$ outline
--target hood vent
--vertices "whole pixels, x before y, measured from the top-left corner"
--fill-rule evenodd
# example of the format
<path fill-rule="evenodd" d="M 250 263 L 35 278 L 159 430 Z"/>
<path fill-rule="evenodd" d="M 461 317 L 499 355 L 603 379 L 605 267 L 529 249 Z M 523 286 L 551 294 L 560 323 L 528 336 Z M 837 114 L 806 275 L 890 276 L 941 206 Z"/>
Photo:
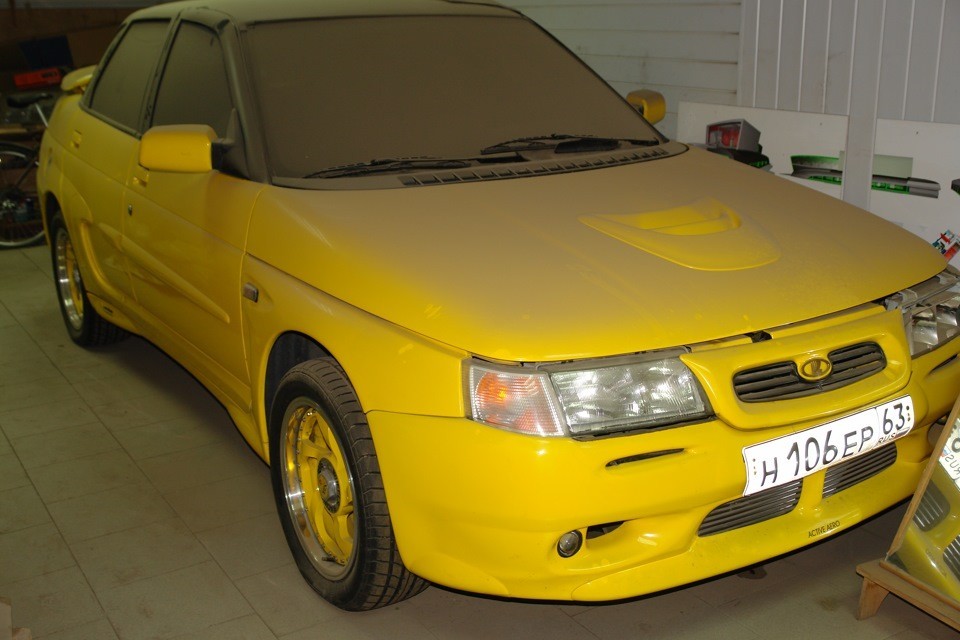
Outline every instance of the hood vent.
<path fill-rule="evenodd" d="M 600 156 L 594 155 L 578 159 L 559 161 L 517 163 L 484 167 L 473 167 L 465 169 L 435 173 L 424 173 L 399 176 L 399 182 L 408 187 L 516 178 L 586 170 L 645 161 L 672 155 L 669 151 L 659 148 L 640 151 L 619 152 Z"/>

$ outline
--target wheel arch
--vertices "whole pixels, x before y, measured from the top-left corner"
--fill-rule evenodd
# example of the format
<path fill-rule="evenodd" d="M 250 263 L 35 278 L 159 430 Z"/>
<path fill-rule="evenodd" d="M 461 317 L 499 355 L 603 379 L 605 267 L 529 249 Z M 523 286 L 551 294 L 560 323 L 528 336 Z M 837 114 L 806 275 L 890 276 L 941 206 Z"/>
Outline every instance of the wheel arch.
<path fill-rule="evenodd" d="M 47 191 L 41 200 L 44 227 L 49 241 L 50 229 L 51 223 L 54 215 L 62 210 L 59 200 L 53 192 Z"/>
<path fill-rule="evenodd" d="M 269 431 L 269 421 L 273 399 L 279 386 L 280 380 L 287 371 L 304 362 L 318 358 L 331 357 L 331 353 L 316 340 L 305 334 L 297 331 L 288 331 L 283 333 L 274 341 L 267 359 L 262 398 L 266 420 L 264 438 L 265 442 Z"/>

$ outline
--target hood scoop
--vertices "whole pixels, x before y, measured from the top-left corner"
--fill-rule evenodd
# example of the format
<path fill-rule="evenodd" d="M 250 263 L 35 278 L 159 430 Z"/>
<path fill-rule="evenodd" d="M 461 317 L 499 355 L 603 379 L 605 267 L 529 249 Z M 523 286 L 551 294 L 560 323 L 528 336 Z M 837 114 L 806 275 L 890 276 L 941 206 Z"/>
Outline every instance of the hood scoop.
<path fill-rule="evenodd" d="M 780 257 L 781 252 L 776 242 L 755 222 L 744 215 L 737 213 L 713 198 L 703 198 L 690 204 L 668 209 L 631 214 L 586 216 L 578 218 L 581 222 L 605 234 L 659 257 L 685 267 L 708 271 L 729 271 L 753 268 L 774 262 Z"/>

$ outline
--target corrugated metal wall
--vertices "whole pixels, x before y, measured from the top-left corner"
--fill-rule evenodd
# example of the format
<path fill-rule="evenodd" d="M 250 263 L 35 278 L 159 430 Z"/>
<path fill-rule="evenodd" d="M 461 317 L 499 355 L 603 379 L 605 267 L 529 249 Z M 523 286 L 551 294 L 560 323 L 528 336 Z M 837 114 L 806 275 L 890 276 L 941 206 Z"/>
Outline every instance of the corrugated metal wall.
<path fill-rule="evenodd" d="M 854 49 L 879 49 L 878 83 L 874 92 L 878 118 L 960 124 L 960 3 L 956 0 L 743 0 L 739 103 L 746 106 L 850 115 L 852 94 L 866 81 L 872 86 L 873 78 L 860 78 L 854 71 Z M 875 19 L 864 19 L 864 14 L 876 14 Z"/>
<path fill-rule="evenodd" d="M 843 199 L 868 209 L 877 118 L 955 124 L 960 122 L 960 0 L 743 0 L 739 78 L 739 105 L 850 116 L 844 148 L 846 156 Z"/>
<path fill-rule="evenodd" d="M 676 134 L 677 104 L 682 100 L 736 105 L 740 48 L 741 9 L 739 0 L 505 0 L 506 4 L 519 9 L 534 19 L 583 59 L 622 94 L 641 88 L 655 89 L 666 96 L 668 107 L 667 118 L 658 126 L 670 137 Z"/>

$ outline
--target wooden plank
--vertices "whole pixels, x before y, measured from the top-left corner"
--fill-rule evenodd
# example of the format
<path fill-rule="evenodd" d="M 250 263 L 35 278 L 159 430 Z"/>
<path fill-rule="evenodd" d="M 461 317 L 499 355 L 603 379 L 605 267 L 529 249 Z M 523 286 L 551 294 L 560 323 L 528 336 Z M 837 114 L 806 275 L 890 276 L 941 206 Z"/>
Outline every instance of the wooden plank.
<path fill-rule="evenodd" d="M 876 560 L 858 565 L 857 572 L 864 578 L 857 617 L 861 620 L 870 617 L 876 613 L 887 593 L 891 593 L 931 615 L 955 629 L 960 630 L 960 610 L 957 603 L 936 592 L 884 561 Z"/>

